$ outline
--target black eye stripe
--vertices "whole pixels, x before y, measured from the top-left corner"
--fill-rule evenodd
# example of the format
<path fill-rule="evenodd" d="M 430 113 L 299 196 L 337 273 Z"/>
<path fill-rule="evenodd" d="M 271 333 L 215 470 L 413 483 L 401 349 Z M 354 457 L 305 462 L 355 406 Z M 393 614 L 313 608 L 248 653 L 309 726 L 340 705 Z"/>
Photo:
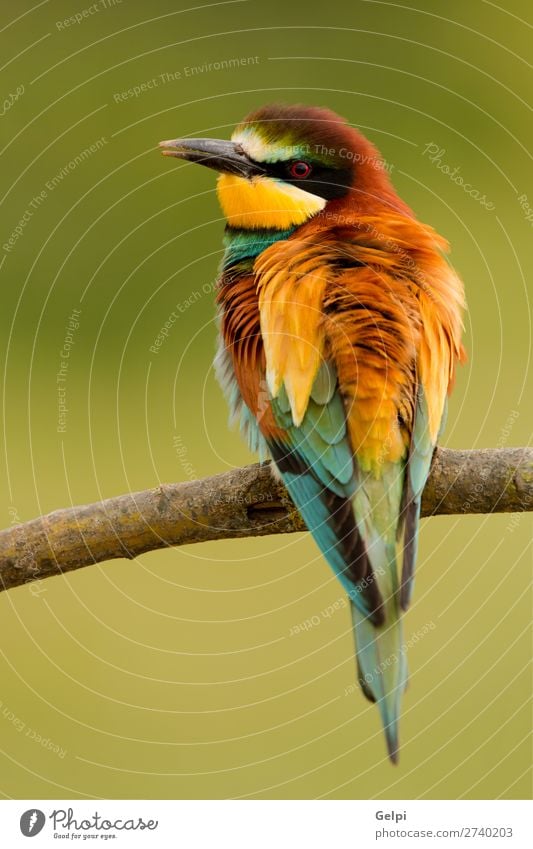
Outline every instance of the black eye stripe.
<path fill-rule="evenodd" d="M 274 178 L 300 187 L 309 192 L 327 200 L 344 196 L 349 190 L 353 182 L 353 167 L 349 164 L 342 168 L 328 167 L 319 162 L 315 162 L 300 160 L 291 160 L 265 164 L 267 175 Z M 299 176 L 295 177 L 291 175 L 290 168 L 301 162 L 305 162 L 311 169 L 306 177 Z"/>

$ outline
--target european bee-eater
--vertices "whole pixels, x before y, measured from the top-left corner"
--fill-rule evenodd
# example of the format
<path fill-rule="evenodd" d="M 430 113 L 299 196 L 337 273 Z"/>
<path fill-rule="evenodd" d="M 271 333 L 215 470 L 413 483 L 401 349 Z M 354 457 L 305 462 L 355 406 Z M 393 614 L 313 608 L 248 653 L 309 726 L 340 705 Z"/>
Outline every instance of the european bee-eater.
<path fill-rule="evenodd" d="M 351 601 L 359 683 L 365 696 L 378 705 L 392 762 L 398 759 L 398 714 L 408 675 L 401 620 L 412 594 L 421 498 L 438 437 L 443 425 L 456 362 L 463 358 L 462 338 L 463 284 L 446 260 L 447 243 L 416 216 L 396 194 L 380 154 L 365 137 L 330 110 L 297 105 L 268 105 L 251 114 L 237 127 L 229 141 L 189 138 L 161 142 L 164 154 L 218 170 L 218 196 L 226 219 L 225 250 L 217 291 L 220 334 L 216 370 L 232 411 L 254 451 L 272 459 L 297 508 Z"/>

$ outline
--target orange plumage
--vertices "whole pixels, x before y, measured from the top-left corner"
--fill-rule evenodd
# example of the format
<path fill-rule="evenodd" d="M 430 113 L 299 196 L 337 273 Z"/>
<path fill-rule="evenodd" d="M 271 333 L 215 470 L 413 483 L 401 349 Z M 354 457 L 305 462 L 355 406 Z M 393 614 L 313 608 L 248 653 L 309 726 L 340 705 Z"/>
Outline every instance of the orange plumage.
<path fill-rule="evenodd" d="M 465 357 L 461 343 L 463 295 L 461 283 L 442 256 L 447 243 L 415 219 L 382 210 L 379 216 L 362 215 L 345 207 L 338 227 L 333 216 L 317 215 L 293 235 L 268 247 L 255 261 L 253 276 L 245 276 L 236 316 L 228 302 L 235 289 L 224 280 L 218 295 L 226 321 L 223 332 L 229 349 L 234 348 L 234 339 L 243 335 L 248 344 L 237 346 L 232 353 L 237 378 L 250 409 L 257 410 L 257 399 L 249 395 L 250 374 L 268 380 L 268 356 L 272 364 L 271 389 L 275 392 L 284 381 L 290 396 L 295 395 L 296 422 L 301 421 L 320 362 L 325 355 L 335 363 L 348 414 L 352 446 L 365 466 L 372 465 L 377 471 L 383 460 L 399 460 L 409 440 L 409 428 L 402 433 L 400 420 L 409 425 L 412 420 L 415 369 L 426 390 L 431 437 L 436 441 L 446 395 L 452 386 L 455 360 Z M 272 421 L 268 416 L 259 426 L 270 437 Z M 255 379 L 255 393 L 261 392 L 260 381 Z M 235 318 L 240 326 L 238 335 L 235 330 Z"/>

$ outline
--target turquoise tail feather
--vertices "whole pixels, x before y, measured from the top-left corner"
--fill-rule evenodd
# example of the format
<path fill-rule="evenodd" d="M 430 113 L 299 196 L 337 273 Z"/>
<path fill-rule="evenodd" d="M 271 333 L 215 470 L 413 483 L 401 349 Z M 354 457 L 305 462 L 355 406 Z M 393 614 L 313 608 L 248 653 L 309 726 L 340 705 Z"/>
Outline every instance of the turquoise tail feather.
<path fill-rule="evenodd" d="M 390 559 L 386 568 L 386 580 L 381 573 L 379 583 L 381 592 L 384 599 L 385 615 L 385 624 L 376 627 L 356 606 L 352 604 L 352 615 L 356 648 L 359 682 L 365 696 L 375 702 L 379 710 L 385 736 L 389 758 L 394 763 L 398 763 L 399 739 L 398 727 L 402 695 L 407 685 L 408 671 L 404 645 L 402 624 L 398 600 L 395 558 L 395 552 L 392 546 L 386 548 Z M 385 591 L 385 584 L 389 584 L 389 591 Z"/>
<path fill-rule="evenodd" d="M 389 757 L 394 764 L 398 761 L 399 743 L 398 726 L 402 696 L 407 684 L 408 672 L 403 634 L 397 561 L 398 545 L 396 539 L 396 525 L 400 510 L 404 476 L 401 465 L 384 464 L 380 479 L 369 473 L 361 478 L 360 485 L 354 497 L 354 508 L 360 532 L 364 540 L 380 595 L 383 600 L 384 621 L 380 624 L 372 623 L 360 608 L 351 607 L 360 685 L 366 697 L 375 702 L 379 710 L 386 740 Z"/>

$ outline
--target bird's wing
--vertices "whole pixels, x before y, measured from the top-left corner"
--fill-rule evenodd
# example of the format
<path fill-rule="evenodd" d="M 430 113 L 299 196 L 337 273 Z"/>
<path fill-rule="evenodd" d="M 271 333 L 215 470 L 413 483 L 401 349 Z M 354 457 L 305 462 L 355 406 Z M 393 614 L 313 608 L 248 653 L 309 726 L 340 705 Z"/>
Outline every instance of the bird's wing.
<path fill-rule="evenodd" d="M 379 592 L 371 577 L 370 566 L 353 513 L 352 499 L 356 486 L 357 471 L 348 434 L 345 408 L 339 390 L 335 368 L 320 357 L 309 380 L 304 368 L 302 375 L 294 374 L 299 368 L 299 357 L 286 358 L 283 346 L 278 344 L 271 365 L 278 368 L 293 367 L 292 398 L 294 404 L 302 403 L 301 385 L 309 385 L 309 392 L 305 399 L 305 415 L 297 425 L 283 379 L 276 398 L 272 397 L 267 378 L 267 361 L 260 323 L 259 303 L 255 278 L 250 274 L 223 277 L 218 295 L 220 311 L 220 344 L 217 356 L 217 375 L 230 405 L 232 416 L 247 431 L 251 447 L 266 444 L 295 503 L 325 556 L 348 593 L 363 614 L 379 619 Z M 294 393 L 300 379 L 300 396 L 295 398 Z M 286 312 L 291 320 L 298 317 Z M 288 338 L 292 338 L 292 325 Z"/>
<path fill-rule="evenodd" d="M 350 428 L 353 411 L 347 411 L 336 368 L 331 361 L 325 360 L 319 366 L 302 421 L 296 425 L 291 404 L 283 384 L 271 403 L 275 420 L 282 434 L 281 438 L 268 441 L 271 454 L 292 498 L 309 529 L 351 600 L 359 683 L 365 695 L 379 706 L 390 756 L 396 760 L 398 745 L 398 720 L 401 698 L 407 679 L 407 662 L 404 650 L 398 600 L 398 574 L 396 560 L 396 538 L 405 474 L 405 455 L 394 460 L 384 459 L 378 470 L 359 461 L 359 454 L 353 450 Z"/>
<path fill-rule="evenodd" d="M 382 620 L 381 598 L 364 542 L 354 514 L 352 500 L 357 487 L 358 470 L 349 439 L 345 409 L 339 390 L 336 372 L 332 365 L 324 361 L 318 369 L 302 421 L 296 426 L 286 390 L 282 385 L 277 397 L 271 401 L 273 413 L 280 432 L 277 438 L 268 440 L 269 448 L 275 463 L 291 496 L 313 536 L 356 607 L 377 624 Z"/>

